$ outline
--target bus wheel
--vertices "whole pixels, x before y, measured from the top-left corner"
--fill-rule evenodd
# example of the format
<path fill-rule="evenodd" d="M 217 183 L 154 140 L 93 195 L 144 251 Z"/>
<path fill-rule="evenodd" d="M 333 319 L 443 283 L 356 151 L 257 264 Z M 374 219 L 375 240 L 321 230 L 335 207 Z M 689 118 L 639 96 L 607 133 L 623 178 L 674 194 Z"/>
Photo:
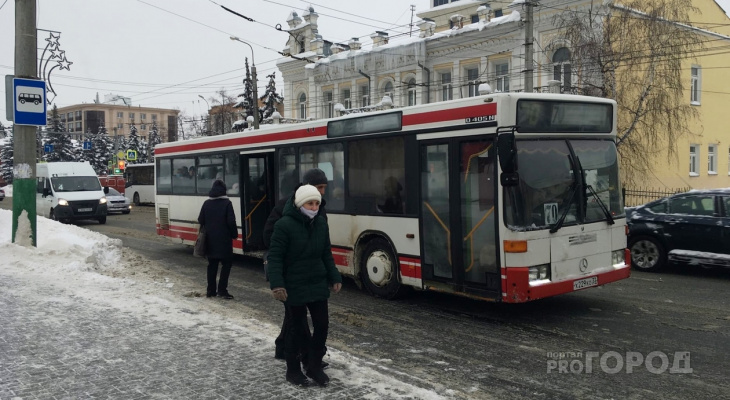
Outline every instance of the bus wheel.
<path fill-rule="evenodd" d="M 138 193 L 135 193 L 133 197 L 133 202 L 135 206 L 139 206 L 140 204 L 140 198 Z"/>
<path fill-rule="evenodd" d="M 360 271 L 362 280 L 368 291 L 375 296 L 390 299 L 397 297 L 401 288 L 401 284 L 399 280 L 399 274 L 398 263 L 388 243 L 382 239 L 376 239 L 368 242 L 362 254 Z"/>

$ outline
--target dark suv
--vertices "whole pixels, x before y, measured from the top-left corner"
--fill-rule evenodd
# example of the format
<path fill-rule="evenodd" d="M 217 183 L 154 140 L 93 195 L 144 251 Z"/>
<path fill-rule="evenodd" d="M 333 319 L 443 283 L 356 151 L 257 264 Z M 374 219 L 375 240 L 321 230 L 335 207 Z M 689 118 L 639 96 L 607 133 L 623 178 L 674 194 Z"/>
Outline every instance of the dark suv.
<path fill-rule="evenodd" d="M 669 262 L 681 262 L 693 265 L 714 266 L 730 266 L 730 189 L 713 189 L 711 190 L 694 190 L 654 201 L 635 208 L 626 210 L 629 229 L 628 246 L 631 252 L 632 264 L 636 269 L 646 271 L 656 271 L 661 269 Z"/>

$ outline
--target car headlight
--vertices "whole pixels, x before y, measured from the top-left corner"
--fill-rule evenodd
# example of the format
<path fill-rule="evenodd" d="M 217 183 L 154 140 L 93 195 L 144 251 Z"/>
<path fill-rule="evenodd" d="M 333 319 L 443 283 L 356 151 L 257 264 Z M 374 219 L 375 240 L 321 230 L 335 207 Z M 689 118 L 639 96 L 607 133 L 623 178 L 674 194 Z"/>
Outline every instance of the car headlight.
<path fill-rule="evenodd" d="M 63 206 L 68 206 L 69 204 L 67 200 L 63 199 L 59 199 L 58 201 L 58 205 Z"/>
<path fill-rule="evenodd" d="M 107 203 L 107 199 L 105 197 L 102 197 L 101 199 L 100 197 L 99 204 L 105 204 Z"/>
<path fill-rule="evenodd" d="M 623 249 L 619 249 L 621 250 L 616 250 L 612 251 L 611 255 L 612 259 L 612 265 L 623 264 L 624 264 L 625 260 L 625 250 Z"/>
<path fill-rule="evenodd" d="M 540 280 L 550 279 L 550 264 L 544 264 L 542 265 L 534 266 L 528 268 L 529 274 L 529 281 L 533 281 Z"/>

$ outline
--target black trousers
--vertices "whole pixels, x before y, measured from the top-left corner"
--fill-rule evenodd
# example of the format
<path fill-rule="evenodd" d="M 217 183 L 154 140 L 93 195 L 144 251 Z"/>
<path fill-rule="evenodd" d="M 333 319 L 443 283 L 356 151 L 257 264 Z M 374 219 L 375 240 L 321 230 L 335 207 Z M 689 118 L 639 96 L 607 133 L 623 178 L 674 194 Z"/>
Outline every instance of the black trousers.
<path fill-rule="evenodd" d="M 326 351 L 326 342 L 328 334 L 328 327 L 329 323 L 328 312 L 328 304 L 327 300 L 317 302 L 309 303 L 299 306 L 288 306 L 288 328 L 285 333 L 285 350 L 288 361 L 302 349 L 306 349 L 306 354 L 302 354 L 303 358 L 306 355 L 309 362 L 319 366 Z M 307 310 L 308 310 L 312 320 L 313 330 L 311 338 L 308 333 Z"/>
<path fill-rule="evenodd" d="M 291 322 L 290 311 L 288 306 L 284 304 L 285 311 L 284 318 L 280 332 L 278 336 L 275 340 L 275 345 L 277 349 L 282 349 L 286 353 L 285 347 L 286 335 L 287 332 L 290 328 Z M 303 322 L 303 328 L 307 338 L 311 338 L 311 333 L 309 325 L 305 315 Z M 308 339 L 299 349 L 296 354 L 306 357 L 308 350 L 306 346 L 308 345 Z"/>
<path fill-rule="evenodd" d="M 216 258 L 208 258 L 207 277 L 207 293 L 216 293 L 216 279 L 218 271 L 218 265 L 220 262 L 222 266 L 217 287 L 217 293 L 226 293 L 229 278 L 232 265 L 232 257 L 220 259 Z"/>

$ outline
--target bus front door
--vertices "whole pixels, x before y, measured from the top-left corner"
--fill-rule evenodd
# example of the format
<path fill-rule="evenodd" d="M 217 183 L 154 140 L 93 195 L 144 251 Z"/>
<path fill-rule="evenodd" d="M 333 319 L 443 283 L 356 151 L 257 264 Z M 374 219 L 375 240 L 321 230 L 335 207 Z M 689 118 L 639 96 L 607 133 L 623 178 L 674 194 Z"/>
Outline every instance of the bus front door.
<path fill-rule="evenodd" d="M 422 277 L 425 285 L 483 297 L 497 299 L 501 297 L 501 281 L 499 269 L 495 195 L 497 191 L 496 148 L 492 139 L 482 140 L 453 139 L 442 142 L 431 142 L 421 147 L 421 212 Z"/>
<path fill-rule="evenodd" d="M 241 155 L 241 185 L 243 189 L 241 199 L 244 251 L 260 250 L 264 248 L 263 241 L 263 231 L 265 223 L 273 207 L 274 189 L 272 174 L 273 152 Z"/>

